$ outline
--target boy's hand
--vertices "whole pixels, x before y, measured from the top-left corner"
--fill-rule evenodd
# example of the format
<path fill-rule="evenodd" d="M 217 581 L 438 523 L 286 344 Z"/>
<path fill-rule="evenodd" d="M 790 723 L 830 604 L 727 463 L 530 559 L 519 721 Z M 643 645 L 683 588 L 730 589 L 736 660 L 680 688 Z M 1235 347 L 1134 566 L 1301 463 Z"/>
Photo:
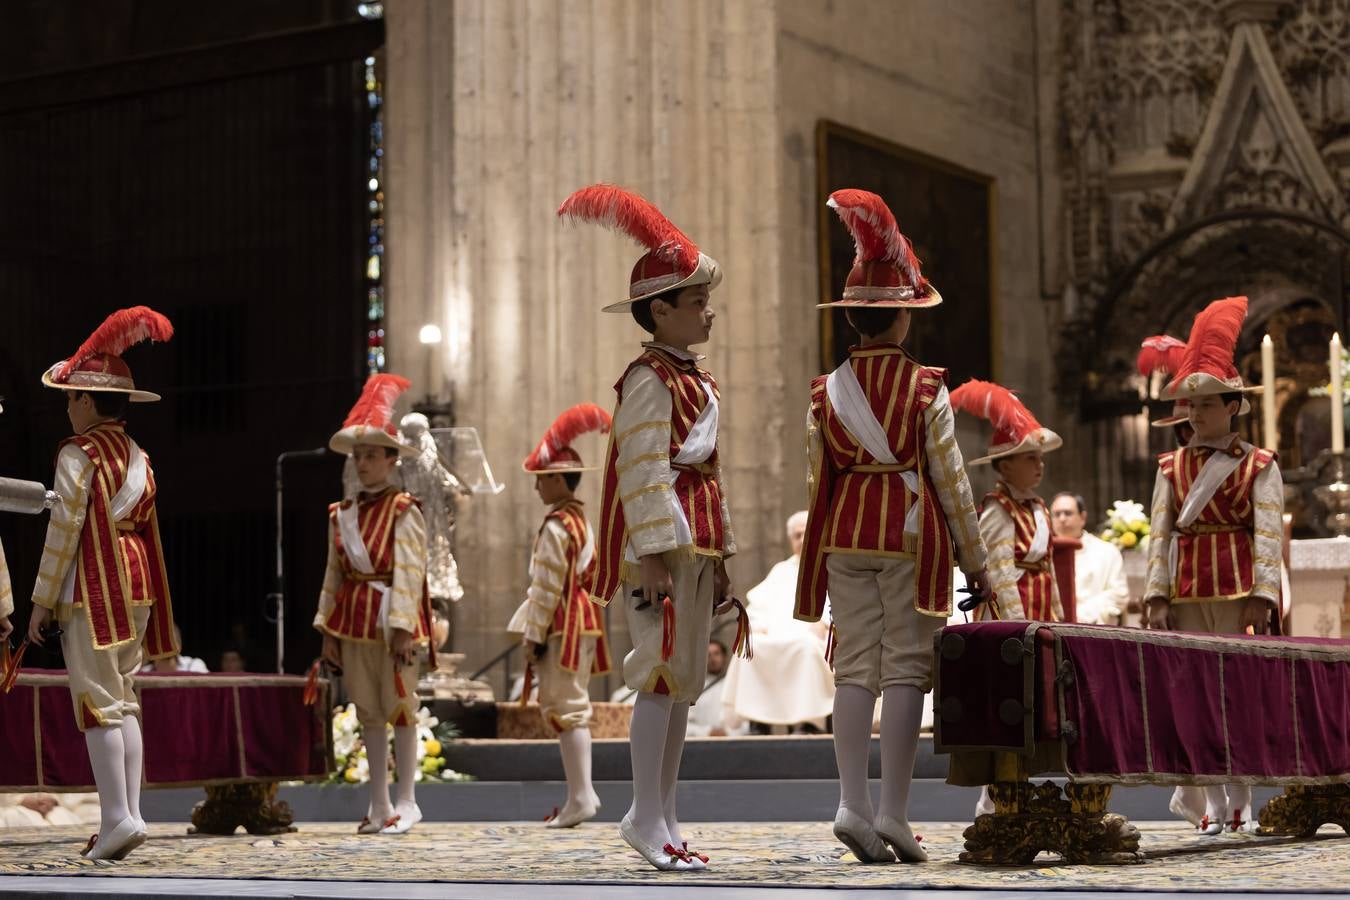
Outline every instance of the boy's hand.
<path fill-rule="evenodd" d="M 13 627 L 8 616 L 0 616 L 0 641 L 6 640 L 13 631 Z"/>
<path fill-rule="evenodd" d="M 992 596 L 992 590 L 987 570 L 982 568 L 979 572 L 968 574 L 966 578 L 967 587 L 976 593 L 986 597 Z"/>
<path fill-rule="evenodd" d="M 651 554 L 639 558 L 641 583 L 644 601 L 653 605 L 658 605 L 661 595 L 673 597 L 673 581 L 668 568 L 661 554 Z"/>
<path fill-rule="evenodd" d="M 715 565 L 714 574 L 714 615 L 720 615 L 731 610 L 733 606 L 734 595 L 729 577 L 723 560 L 718 560 Z"/>
<path fill-rule="evenodd" d="M 326 633 L 323 636 L 323 643 L 321 655 L 324 660 L 337 669 L 342 669 L 341 648 L 340 641 L 333 635 Z"/>
<path fill-rule="evenodd" d="M 413 641 L 412 633 L 403 629 L 393 629 L 391 639 L 391 654 L 399 666 L 410 666 L 416 661 L 416 647 Z"/>
<path fill-rule="evenodd" d="M 1251 626 L 1253 634 L 1265 634 L 1269 631 L 1270 607 L 1269 603 L 1263 598 L 1253 596 L 1248 598 L 1243 608 L 1240 618 L 1240 627 L 1244 630 Z"/>
<path fill-rule="evenodd" d="M 1151 597 L 1146 602 L 1147 612 L 1146 627 L 1153 630 L 1172 630 L 1174 623 L 1170 614 L 1170 603 L 1164 597 Z"/>
<path fill-rule="evenodd" d="M 35 604 L 32 610 L 28 630 L 28 640 L 35 645 L 43 646 L 44 640 L 42 633 L 43 628 L 51 617 L 51 610 Z"/>

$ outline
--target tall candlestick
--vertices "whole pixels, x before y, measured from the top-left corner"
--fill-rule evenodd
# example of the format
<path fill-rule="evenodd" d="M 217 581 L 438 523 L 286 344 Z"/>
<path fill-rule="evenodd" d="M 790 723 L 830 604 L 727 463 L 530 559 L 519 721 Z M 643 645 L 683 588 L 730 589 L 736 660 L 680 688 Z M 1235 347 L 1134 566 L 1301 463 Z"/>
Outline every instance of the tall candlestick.
<path fill-rule="evenodd" d="M 1278 437 L 1276 411 L 1276 385 L 1273 341 L 1268 333 L 1263 338 L 1261 344 L 1262 381 L 1263 388 L 1262 407 L 1263 433 L 1263 445 L 1266 449 L 1278 450 Z"/>
<path fill-rule="evenodd" d="M 1344 422 L 1342 368 L 1342 346 L 1339 334 L 1335 333 L 1331 339 L 1329 364 L 1330 374 L 1331 419 L 1332 452 L 1338 454 L 1344 452 Z"/>

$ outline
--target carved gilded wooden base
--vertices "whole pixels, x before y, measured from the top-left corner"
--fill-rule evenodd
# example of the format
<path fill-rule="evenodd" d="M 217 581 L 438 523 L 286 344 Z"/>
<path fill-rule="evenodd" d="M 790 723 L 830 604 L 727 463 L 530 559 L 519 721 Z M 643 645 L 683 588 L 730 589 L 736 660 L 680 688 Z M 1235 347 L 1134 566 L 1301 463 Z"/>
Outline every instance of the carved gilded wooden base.
<path fill-rule="evenodd" d="M 267 835 L 294 832 L 293 815 L 287 803 L 276 801 L 277 783 L 252 783 L 206 787 L 206 799 L 197 803 L 193 808 L 189 833 L 200 833 L 216 835 L 232 835 L 241 826 L 251 835 Z"/>
<path fill-rule="evenodd" d="M 1042 851 L 1058 852 L 1069 864 L 1107 864 L 1143 862 L 1137 829 L 1125 817 L 1105 811 L 1111 792 L 1111 785 L 1067 783 L 1063 791 L 1051 780 L 1035 787 L 1028 781 L 994 783 L 988 788 L 996 811 L 991 815 L 981 815 L 964 833 L 966 851 L 961 854 L 960 862 L 991 865 L 1030 865 Z"/>
<path fill-rule="evenodd" d="M 1350 783 L 1318 786 L 1287 786 L 1283 794 L 1273 798 L 1259 811 L 1260 834 L 1291 834 L 1309 838 L 1324 824 L 1335 824 L 1350 834 Z"/>

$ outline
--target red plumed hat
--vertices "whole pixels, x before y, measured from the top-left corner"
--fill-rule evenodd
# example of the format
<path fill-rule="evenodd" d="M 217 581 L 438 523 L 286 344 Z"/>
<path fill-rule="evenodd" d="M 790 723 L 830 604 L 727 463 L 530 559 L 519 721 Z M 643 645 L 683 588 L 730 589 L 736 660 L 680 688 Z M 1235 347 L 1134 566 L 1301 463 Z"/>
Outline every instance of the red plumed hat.
<path fill-rule="evenodd" d="M 954 390 L 949 397 L 952 407 L 989 421 L 995 428 L 986 456 L 970 461 L 970 465 L 987 464 L 996 459 L 1034 450 L 1048 452 L 1062 447 L 1062 439 L 1054 432 L 1042 426 L 1013 392 L 995 383 L 972 379 Z"/>
<path fill-rule="evenodd" d="M 611 417 L 609 413 L 594 403 L 582 403 L 571 408 L 559 416 L 548 430 L 539 444 L 522 465 L 524 471 L 537 474 L 593 471 L 595 467 L 586 467 L 579 454 L 570 444 L 582 435 L 592 432 L 609 433 L 611 425 Z"/>
<path fill-rule="evenodd" d="M 1226 393 L 1258 393 L 1262 388 L 1245 386 L 1235 366 L 1236 347 L 1249 302 L 1244 295 L 1214 301 L 1197 314 L 1177 369 L 1172 374 L 1172 379 L 1162 391 L 1162 399 L 1171 400 Z M 1239 409 L 1240 414 L 1250 412 L 1250 404 L 1244 396 Z"/>
<path fill-rule="evenodd" d="M 920 264 L 909 241 L 900 231 L 893 214 L 879 195 L 859 189 L 846 189 L 833 192 L 826 204 L 838 214 L 855 241 L 855 258 L 841 300 L 817 305 L 821 307 L 927 308 L 941 304 L 942 296 L 920 273 Z"/>
<path fill-rule="evenodd" d="M 1140 374 L 1147 379 L 1157 371 L 1170 376 L 1179 369 L 1185 351 L 1186 343 L 1169 335 L 1164 334 L 1148 337 L 1142 342 L 1137 361 L 1137 368 Z M 1189 400 L 1179 397 L 1174 404 L 1171 415 L 1150 422 L 1153 427 L 1170 427 L 1188 420 Z"/>
<path fill-rule="evenodd" d="M 137 389 L 129 368 L 120 355 L 130 347 L 143 341 L 165 342 L 173 336 L 173 326 L 166 317 L 145 305 L 115 311 L 99 326 L 71 357 L 52 366 L 42 375 L 42 384 L 57 389 L 75 389 L 83 391 L 126 393 L 131 402 L 151 402 L 161 399 L 158 394 Z"/>
<path fill-rule="evenodd" d="M 344 421 L 344 426 L 330 438 L 329 447 L 338 453 L 349 454 L 358 444 L 391 448 L 406 456 L 417 455 L 417 448 L 403 441 L 393 420 L 393 404 L 412 385 L 409 380 L 397 375 L 380 373 L 369 377 L 359 398 Z"/>
<path fill-rule="evenodd" d="M 648 250 L 635 264 L 630 277 L 629 298 L 603 307 L 604 312 L 624 312 L 633 303 L 672 289 L 708 284 L 711 290 L 721 282 L 721 269 L 716 261 L 700 252 L 698 247 L 653 204 L 635 192 L 611 184 L 596 184 L 577 191 L 567 198 L 557 210 L 560 217 L 595 223 L 626 234 Z"/>

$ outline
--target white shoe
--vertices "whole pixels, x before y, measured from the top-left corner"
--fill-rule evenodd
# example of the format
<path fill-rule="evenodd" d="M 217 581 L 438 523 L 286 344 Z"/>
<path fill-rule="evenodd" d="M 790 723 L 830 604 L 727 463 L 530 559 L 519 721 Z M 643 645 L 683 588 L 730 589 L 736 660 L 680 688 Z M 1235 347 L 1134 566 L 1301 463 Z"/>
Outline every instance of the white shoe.
<path fill-rule="evenodd" d="M 135 819 L 128 817 L 119 822 L 104 838 L 98 835 L 91 837 L 89 845 L 82 854 L 89 859 L 100 860 L 122 860 L 133 850 L 147 841 L 148 834 Z"/>
<path fill-rule="evenodd" d="M 547 828 L 572 828 L 595 817 L 599 810 L 599 804 L 597 800 L 592 804 L 581 806 L 565 806 L 561 811 L 550 818 L 546 824 Z"/>
<path fill-rule="evenodd" d="M 867 863 L 882 862 L 895 862 L 895 857 L 878 836 L 871 823 L 861 816 L 845 807 L 839 807 L 833 826 L 833 833 L 855 856 L 861 862 Z"/>
<path fill-rule="evenodd" d="M 357 834 L 378 834 L 384 826 L 384 821 L 374 822 L 367 816 L 362 819 L 357 828 Z"/>
<path fill-rule="evenodd" d="M 419 807 L 415 803 L 410 806 L 401 810 L 396 806 L 394 816 L 386 820 L 379 833 L 383 835 L 397 835 L 407 833 L 410 829 L 421 821 L 423 817 Z"/>
<path fill-rule="evenodd" d="M 890 816 L 879 816 L 874 823 L 874 830 L 879 838 L 889 846 L 901 862 L 926 862 L 929 858 L 909 824 Z"/>
<path fill-rule="evenodd" d="M 625 815 L 621 821 L 619 830 L 622 838 L 648 862 L 660 871 L 690 871 L 692 866 L 674 854 L 670 844 L 666 844 L 664 849 L 649 844 L 638 834 L 629 817 Z"/>
<path fill-rule="evenodd" d="M 1217 820 L 1213 820 L 1206 814 L 1197 826 L 1197 830 L 1201 835 L 1210 836 L 1218 835 L 1222 833 L 1224 825 Z"/>

